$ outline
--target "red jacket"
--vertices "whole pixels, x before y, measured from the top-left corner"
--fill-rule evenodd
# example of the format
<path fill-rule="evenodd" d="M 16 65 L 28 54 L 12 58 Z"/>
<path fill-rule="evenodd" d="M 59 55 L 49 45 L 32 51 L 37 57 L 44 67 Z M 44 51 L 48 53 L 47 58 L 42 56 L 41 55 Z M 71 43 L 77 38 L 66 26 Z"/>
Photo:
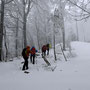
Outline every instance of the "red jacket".
<path fill-rule="evenodd" d="M 31 51 L 27 49 L 26 49 L 25 53 L 27 57 L 29 57 L 29 53 L 31 53 Z"/>
<path fill-rule="evenodd" d="M 32 55 L 36 53 L 36 51 L 34 47 L 31 49 L 31 53 Z"/>
<path fill-rule="evenodd" d="M 42 50 L 42 51 L 46 51 L 47 50 L 47 46 L 45 45 L 43 45 Z"/>

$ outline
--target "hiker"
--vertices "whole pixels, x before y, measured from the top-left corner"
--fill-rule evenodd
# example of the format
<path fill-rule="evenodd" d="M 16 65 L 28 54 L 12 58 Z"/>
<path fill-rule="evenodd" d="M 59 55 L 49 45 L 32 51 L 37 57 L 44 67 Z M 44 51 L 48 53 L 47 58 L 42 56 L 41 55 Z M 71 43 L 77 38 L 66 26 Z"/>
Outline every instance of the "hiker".
<path fill-rule="evenodd" d="M 48 46 L 44 45 L 42 47 L 42 57 L 47 55 L 46 54 L 47 47 Z"/>
<path fill-rule="evenodd" d="M 45 45 L 47 46 L 47 55 L 49 55 L 49 44 Z"/>
<path fill-rule="evenodd" d="M 34 46 L 31 48 L 31 54 L 30 59 L 32 64 L 35 64 L 35 56 L 37 51 Z"/>
<path fill-rule="evenodd" d="M 24 60 L 24 64 L 22 70 L 27 70 L 28 68 L 28 63 L 29 53 L 31 53 L 30 48 L 30 46 L 27 46 L 27 47 L 23 49 L 22 54 Z"/>

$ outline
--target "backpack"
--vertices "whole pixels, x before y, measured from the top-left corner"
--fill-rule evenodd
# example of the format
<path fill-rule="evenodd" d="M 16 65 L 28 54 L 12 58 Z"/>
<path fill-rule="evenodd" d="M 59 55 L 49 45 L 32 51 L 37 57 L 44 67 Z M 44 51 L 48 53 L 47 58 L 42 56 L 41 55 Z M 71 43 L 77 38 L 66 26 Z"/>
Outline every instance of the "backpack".
<path fill-rule="evenodd" d="M 35 54 L 36 52 L 35 48 L 34 47 L 30 50 L 32 51 L 31 54 Z"/>
<path fill-rule="evenodd" d="M 49 44 L 45 45 L 47 46 L 47 50 L 49 50 Z"/>
<path fill-rule="evenodd" d="M 22 52 L 22 56 L 26 56 L 25 55 L 26 48 L 24 48 Z"/>
<path fill-rule="evenodd" d="M 42 48 L 42 51 L 46 51 L 47 48 L 45 44 Z"/>

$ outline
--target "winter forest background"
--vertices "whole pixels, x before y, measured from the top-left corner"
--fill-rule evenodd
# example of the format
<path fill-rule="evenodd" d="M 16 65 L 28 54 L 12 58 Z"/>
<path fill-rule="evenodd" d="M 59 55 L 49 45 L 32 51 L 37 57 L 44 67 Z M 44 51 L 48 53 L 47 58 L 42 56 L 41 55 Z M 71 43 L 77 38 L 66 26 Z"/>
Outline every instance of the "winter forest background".
<path fill-rule="evenodd" d="M 0 61 L 6 61 L 11 58 L 20 56 L 23 48 L 27 45 L 33 46 L 33 45 L 39 50 L 41 49 L 42 45 L 49 43 L 50 43 L 53 49 L 53 46 L 55 50 L 55 44 L 61 43 L 64 51 L 66 48 L 70 48 L 70 42 L 73 41 L 80 41 L 89 42 L 90 40 L 90 29 L 89 31 L 90 25 L 89 26 L 90 20 L 90 18 L 89 20 L 90 14 L 90 0 L 0 0 Z"/>

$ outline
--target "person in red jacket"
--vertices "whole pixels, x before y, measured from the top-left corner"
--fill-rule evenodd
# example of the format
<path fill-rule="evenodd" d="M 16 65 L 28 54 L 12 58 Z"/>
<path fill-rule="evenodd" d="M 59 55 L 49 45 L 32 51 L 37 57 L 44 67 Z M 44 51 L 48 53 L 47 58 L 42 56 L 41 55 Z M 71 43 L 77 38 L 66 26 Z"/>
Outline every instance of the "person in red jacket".
<path fill-rule="evenodd" d="M 23 66 L 22 70 L 27 70 L 28 68 L 28 62 L 29 54 L 31 53 L 30 48 L 30 46 L 27 46 L 27 47 L 23 49 L 22 54 L 23 57 L 25 61 Z"/>
<path fill-rule="evenodd" d="M 34 46 L 31 48 L 31 54 L 30 59 L 32 64 L 35 64 L 35 56 L 37 51 Z"/>
<path fill-rule="evenodd" d="M 47 47 L 48 46 L 44 45 L 42 47 L 42 57 L 47 55 L 46 54 Z"/>

